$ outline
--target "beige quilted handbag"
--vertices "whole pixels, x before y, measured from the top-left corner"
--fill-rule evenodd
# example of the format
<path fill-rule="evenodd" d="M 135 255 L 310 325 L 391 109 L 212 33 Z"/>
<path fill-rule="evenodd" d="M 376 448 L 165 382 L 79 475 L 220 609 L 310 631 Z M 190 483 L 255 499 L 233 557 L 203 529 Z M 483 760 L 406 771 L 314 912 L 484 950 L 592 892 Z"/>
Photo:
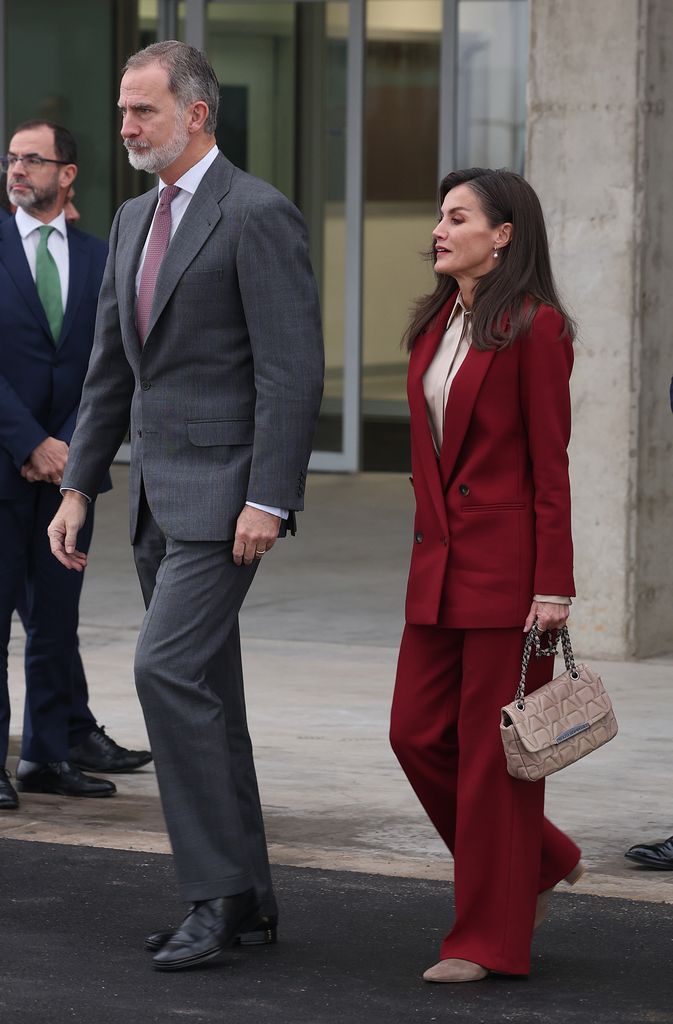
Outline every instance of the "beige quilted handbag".
<path fill-rule="evenodd" d="M 557 638 L 548 649 L 541 649 L 538 631 L 535 624 L 527 636 L 524 648 L 520 681 L 514 701 L 502 709 L 500 728 L 509 774 L 518 779 L 536 781 L 557 771 L 578 760 L 616 736 L 618 728 L 610 699 L 599 676 L 584 664 L 576 665 L 567 627 L 558 631 Z M 566 671 L 530 694 L 525 694 L 526 674 L 533 647 L 538 655 L 555 655 L 559 637 L 562 645 Z"/>

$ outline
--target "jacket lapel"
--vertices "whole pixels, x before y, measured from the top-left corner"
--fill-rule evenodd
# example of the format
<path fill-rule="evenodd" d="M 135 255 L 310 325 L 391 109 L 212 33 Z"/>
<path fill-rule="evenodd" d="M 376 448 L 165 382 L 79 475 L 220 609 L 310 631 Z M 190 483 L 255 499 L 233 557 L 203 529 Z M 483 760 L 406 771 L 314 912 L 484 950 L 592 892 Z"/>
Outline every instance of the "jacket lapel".
<path fill-rule="evenodd" d="M 47 319 L 28 265 L 21 237 L 12 216 L 0 224 L 0 258 L 23 298 L 44 331 L 51 346 L 53 346 L 53 340 Z"/>
<path fill-rule="evenodd" d="M 220 153 L 205 175 L 194 194 L 165 255 L 158 275 L 145 345 L 150 339 L 152 331 L 181 277 L 193 261 L 222 216 L 219 203 L 229 190 L 234 166 Z"/>
<path fill-rule="evenodd" d="M 447 514 L 444 499 L 438 461 L 428 419 L 427 410 L 423 386 L 423 377 L 435 354 L 445 331 L 448 318 L 455 302 L 455 292 L 438 313 L 430 329 L 418 336 L 412 351 L 409 367 L 408 397 L 412 424 L 424 473 L 426 478 L 435 510 L 443 529 L 448 533 Z"/>
<path fill-rule="evenodd" d="M 72 231 L 68 229 L 69 276 L 67 300 L 62 329 L 58 343 L 59 347 L 65 340 L 72 326 L 80 304 L 89 272 L 90 255 L 85 243 Z"/>
<path fill-rule="evenodd" d="M 471 346 L 466 357 L 451 386 L 446 406 L 444 435 L 440 458 L 440 469 L 444 490 L 448 485 L 467 431 L 472 413 L 479 391 L 496 352 L 495 350 L 479 350 Z"/>

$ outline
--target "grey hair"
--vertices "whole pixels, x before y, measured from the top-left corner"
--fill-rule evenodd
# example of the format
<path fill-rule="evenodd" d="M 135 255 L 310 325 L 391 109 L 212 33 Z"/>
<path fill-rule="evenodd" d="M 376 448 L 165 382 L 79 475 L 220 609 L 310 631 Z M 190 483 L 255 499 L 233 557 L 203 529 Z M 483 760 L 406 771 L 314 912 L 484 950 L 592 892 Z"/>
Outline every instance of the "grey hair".
<path fill-rule="evenodd" d="M 205 132 L 211 135 L 215 134 L 219 101 L 219 83 L 212 66 L 203 52 L 192 46 L 176 40 L 168 40 L 149 45 L 128 58 L 121 74 L 157 63 L 167 70 L 169 89 L 183 107 L 202 100 L 207 104 L 209 113 L 204 125 Z"/>

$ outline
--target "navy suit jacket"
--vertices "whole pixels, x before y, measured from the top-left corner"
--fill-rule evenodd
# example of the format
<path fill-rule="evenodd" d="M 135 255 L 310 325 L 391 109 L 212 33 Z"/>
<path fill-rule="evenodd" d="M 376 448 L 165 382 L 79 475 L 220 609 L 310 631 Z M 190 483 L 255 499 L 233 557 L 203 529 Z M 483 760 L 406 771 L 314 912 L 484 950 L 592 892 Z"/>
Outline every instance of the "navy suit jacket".
<path fill-rule="evenodd" d="M 20 469 L 37 445 L 51 435 L 69 444 L 74 430 L 83 385 L 93 341 L 97 303 L 107 255 L 107 243 L 68 226 L 69 274 L 68 299 L 58 346 L 54 345 L 46 317 L 33 280 L 14 217 L 0 218 L 0 500 L 14 500 L 28 496 L 31 485 L 20 476 Z M 111 485 L 107 475 L 97 490 L 108 490 Z"/>

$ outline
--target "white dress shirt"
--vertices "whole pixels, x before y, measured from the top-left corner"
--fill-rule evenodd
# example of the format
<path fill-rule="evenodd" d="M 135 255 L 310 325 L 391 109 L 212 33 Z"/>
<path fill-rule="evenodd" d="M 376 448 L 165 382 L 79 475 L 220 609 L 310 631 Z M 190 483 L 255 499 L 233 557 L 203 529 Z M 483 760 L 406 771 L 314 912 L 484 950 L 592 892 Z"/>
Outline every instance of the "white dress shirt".
<path fill-rule="evenodd" d="M 60 280 L 63 311 L 66 309 L 69 283 L 69 255 L 66 220 L 62 210 L 59 215 L 47 225 L 54 228 L 47 241 L 47 247 L 55 262 Z M 40 238 L 39 229 L 46 224 L 34 217 L 18 206 L 15 216 L 16 225 L 20 235 L 33 280 L 36 281 L 36 256 Z"/>
<path fill-rule="evenodd" d="M 215 143 L 204 157 L 190 168 L 173 184 L 181 190 L 175 197 L 171 203 L 171 230 L 170 239 L 172 239 L 184 215 L 193 196 L 207 171 L 215 160 L 219 151 Z M 141 255 L 135 281 L 136 297 L 138 294 L 145 257 L 154 221 L 153 217 Z M 289 514 L 288 510 L 247 501 L 246 504 L 284 519 L 288 518 Z M 159 183 L 159 195 L 167 185 L 160 178 Z"/>
<path fill-rule="evenodd" d="M 445 333 L 430 364 L 423 377 L 423 385 L 429 422 L 436 450 L 439 455 L 443 441 L 446 407 L 451 386 L 469 351 L 472 331 L 471 318 L 471 311 L 467 309 L 459 293 L 448 321 Z M 572 602 L 569 597 L 535 594 L 535 601 L 570 605 Z"/>

